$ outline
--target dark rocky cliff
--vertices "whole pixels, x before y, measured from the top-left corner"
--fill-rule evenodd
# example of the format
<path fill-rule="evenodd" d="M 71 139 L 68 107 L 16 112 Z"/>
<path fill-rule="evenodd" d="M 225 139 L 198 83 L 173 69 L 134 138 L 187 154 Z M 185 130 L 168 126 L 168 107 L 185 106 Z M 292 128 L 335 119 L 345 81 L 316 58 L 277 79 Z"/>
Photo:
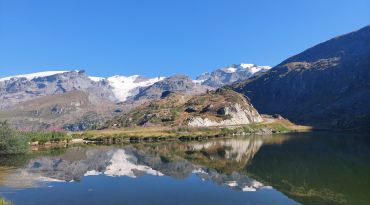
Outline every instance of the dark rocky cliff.
<path fill-rule="evenodd" d="M 321 127 L 331 127 L 337 129 L 366 129 L 370 124 L 370 93 L 370 25 L 359 30 L 334 38 L 310 48 L 305 51 L 286 60 L 281 63 L 267 72 L 233 85 L 233 90 L 246 94 L 251 100 L 251 101 L 261 113 L 272 114 L 279 113 L 293 121 L 298 123 L 311 124 Z"/>

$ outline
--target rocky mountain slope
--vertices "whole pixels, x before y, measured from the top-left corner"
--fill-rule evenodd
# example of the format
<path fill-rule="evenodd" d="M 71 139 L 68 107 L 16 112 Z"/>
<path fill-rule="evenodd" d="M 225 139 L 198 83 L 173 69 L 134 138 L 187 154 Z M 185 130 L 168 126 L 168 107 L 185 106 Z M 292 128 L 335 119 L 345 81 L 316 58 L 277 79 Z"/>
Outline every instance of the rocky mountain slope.
<path fill-rule="evenodd" d="M 229 89 L 219 89 L 216 91 L 212 91 L 192 96 L 187 96 L 179 93 L 168 91 L 163 92 L 161 98 L 150 101 L 134 109 L 110 123 L 103 126 L 103 127 L 108 127 L 112 124 L 119 124 L 123 126 L 140 125 L 147 123 L 156 124 L 186 124 L 190 126 L 212 126 L 225 125 L 246 124 L 263 121 L 257 110 L 253 106 L 247 97 L 241 94 L 235 92 Z"/>
<path fill-rule="evenodd" d="M 136 96 L 135 96 L 130 100 L 126 102 L 129 103 L 136 101 L 140 101 L 141 103 L 160 98 L 164 91 L 169 91 L 178 92 L 188 96 L 206 92 L 208 88 L 208 90 L 213 89 L 212 87 L 204 86 L 193 82 L 190 77 L 183 74 L 179 74 L 174 76 L 168 77 L 161 81 L 157 82 L 150 86 L 146 87 L 142 87 Z"/>
<path fill-rule="evenodd" d="M 18 103 L 28 100 L 62 93 L 73 90 L 83 90 L 102 98 L 108 99 L 115 102 L 123 102 L 139 94 L 135 99 L 141 98 L 145 95 L 150 99 L 156 98 L 153 95 L 159 95 L 166 90 L 181 92 L 187 95 L 204 92 L 209 87 L 203 87 L 198 84 L 214 87 L 219 87 L 225 84 L 229 84 L 233 82 L 243 80 L 251 76 L 264 71 L 270 67 L 266 66 L 259 67 L 252 64 L 232 64 L 229 68 L 216 70 L 211 75 L 203 74 L 194 81 L 191 81 L 190 78 L 184 75 L 178 75 L 168 78 L 166 82 L 153 86 L 148 89 L 147 87 L 165 79 L 165 77 L 159 77 L 151 79 L 139 75 L 135 75 L 127 77 L 118 75 L 107 78 L 95 77 L 87 76 L 85 70 L 77 71 L 51 71 L 21 75 L 2 78 L 0 80 L 0 100 L 1 98 L 0 110 L 8 108 Z"/>
<path fill-rule="evenodd" d="M 258 66 L 254 64 L 245 64 L 241 63 L 243 64 L 233 64 L 231 65 L 227 68 L 223 68 L 213 71 L 211 74 L 207 73 L 203 73 L 202 75 L 198 76 L 195 82 L 199 83 L 200 84 L 209 86 L 217 88 L 222 86 L 226 84 L 230 84 L 238 82 L 249 78 L 256 75 L 260 74 L 260 73 L 268 71 L 271 67 L 267 66 Z"/>
<path fill-rule="evenodd" d="M 26 127 L 43 128 L 58 126 L 71 131 L 75 131 L 82 130 L 92 125 L 99 125 L 119 114 L 126 112 L 130 109 L 143 103 L 160 97 L 162 92 L 167 90 L 180 92 L 189 95 L 201 93 L 213 88 L 194 83 L 188 76 L 182 75 L 171 76 L 167 78 L 161 77 L 150 79 L 137 75 L 128 77 L 120 76 L 116 76 L 106 79 L 86 76 L 85 71 L 76 71 L 66 72 L 63 71 L 59 72 L 45 72 L 0 79 L 0 89 L 2 89 L 2 100 L 1 107 L 6 108 L 0 111 L 0 121 L 9 120 L 13 125 Z M 126 99 L 130 99 L 123 103 L 115 103 Z M 73 104 L 76 102 L 84 102 L 77 105 Z M 89 100 L 93 99 L 93 103 Z"/>
<path fill-rule="evenodd" d="M 370 82 L 370 25 L 359 30 L 343 35 L 334 38 L 310 48 L 303 52 L 289 58 L 273 68 L 266 72 L 236 84 L 232 86 L 233 90 L 247 95 L 259 111 L 268 114 L 280 113 L 284 117 L 288 117 L 291 121 L 306 124 L 313 124 L 320 127 L 326 127 L 330 126 L 336 129 L 368 129 L 370 122 Z"/>
<path fill-rule="evenodd" d="M 0 121 L 9 120 L 14 125 L 18 127 L 37 128 L 35 129 L 54 127 L 60 127 L 72 131 L 82 130 L 92 125 L 100 125 L 111 119 L 115 116 L 127 111 L 131 108 L 127 105 L 119 105 L 109 100 L 100 98 L 87 92 L 78 90 L 70 91 L 64 93 L 30 100 L 17 104 L 11 108 L 0 111 Z"/>

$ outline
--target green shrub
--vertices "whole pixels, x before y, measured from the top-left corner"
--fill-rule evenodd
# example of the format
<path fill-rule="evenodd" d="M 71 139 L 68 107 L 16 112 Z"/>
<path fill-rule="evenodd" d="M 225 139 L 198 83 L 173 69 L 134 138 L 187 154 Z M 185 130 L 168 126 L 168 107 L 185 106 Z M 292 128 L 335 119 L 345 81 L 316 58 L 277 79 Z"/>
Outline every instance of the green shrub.
<path fill-rule="evenodd" d="M 12 129 L 9 124 L 5 121 L 0 127 L 0 155 L 3 154 L 22 154 L 26 153 L 29 149 L 29 147 L 28 143 L 31 139 L 29 137 L 25 136 L 18 132 Z"/>
<path fill-rule="evenodd" d="M 177 119 L 178 115 L 179 114 L 175 111 L 174 111 L 171 116 L 171 120 L 173 121 Z"/>
<path fill-rule="evenodd" d="M 39 144 L 43 144 L 47 142 L 49 142 L 47 138 L 42 138 L 38 140 Z"/>
<path fill-rule="evenodd" d="M 126 127 L 126 122 L 127 121 L 123 120 L 121 122 L 121 127 Z"/>
<path fill-rule="evenodd" d="M 206 99 L 204 98 L 203 98 L 199 100 L 199 104 L 202 105 L 203 105 Z M 207 90 L 208 92 L 208 89 Z"/>
<path fill-rule="evenodd" d="M 233 117 L 229 114 L 225 115 L 215 115 L 218 117 L 224 119 L 222 120 L 227 120 L 232 118 Z"/>
<path fill-rule="evenodd" d="M 6 199 L 2 198 L 0 200 L 0 205 L 12 205 L 14 204 L 10 202 L 5 200 Z"/>

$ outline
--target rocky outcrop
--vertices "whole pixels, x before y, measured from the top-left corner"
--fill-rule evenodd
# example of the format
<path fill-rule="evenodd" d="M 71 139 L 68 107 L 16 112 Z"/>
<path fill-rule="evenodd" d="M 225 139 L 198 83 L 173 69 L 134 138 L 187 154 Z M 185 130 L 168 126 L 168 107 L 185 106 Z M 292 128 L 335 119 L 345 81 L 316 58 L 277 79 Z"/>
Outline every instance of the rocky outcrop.
<path fill-rule="evenodd" d="M 261 116 L 259 114 L 255 109 L 242 109 L 241 105 L 238 103 L 234 103 L 236 104 L 231 104 L 230 106 L 222 107 L 218 112 L 219 114 L 224 115 L 230 115 L 232 119 L 223 120 L 219 122 L 211 120 L 207 118 L 197 117 L 191 117 L 186 119 L 185 121 L 188 121 L 188 126 L 194 126 L 192 127 L 203 126 L 214 126 L 227 125 L 248 124 L 258 122 L 262 122 L 263 120 Z"/>
<path fill-rule="evenodd" d="M 336 129 L 367 129 L 370 122 L 370 76 L 370 25 L 359 30 L 337 37 L 312 47 L 301 53 L 289 58 L 270 70 L 264 73 L 231 86 L 233 90 L 247 95 L 251 100 L 256 108 L 260 112 L 272 115 L 278 113 L 293 122 L 308 125 L 313 125 L 324 128 L 330 127 Z"/>

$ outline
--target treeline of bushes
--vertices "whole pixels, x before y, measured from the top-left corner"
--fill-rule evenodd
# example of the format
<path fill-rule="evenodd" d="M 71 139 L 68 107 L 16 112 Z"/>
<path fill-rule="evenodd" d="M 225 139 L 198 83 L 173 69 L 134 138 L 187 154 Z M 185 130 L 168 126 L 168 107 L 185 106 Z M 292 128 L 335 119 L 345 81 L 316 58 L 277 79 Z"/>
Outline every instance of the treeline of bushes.
<path fill-rule="evenodd" d="M 5 121 L 0 127 L 0 155 L 13 154 L 19 154 L 26 153 L 29 149 L 29 147 L 28 143 L 30 140 L 29 136 L 24 135 L 20 132 L 18 132 L 11 128 L 10 124 Z"/>
<path fill-rule="evenodd" d="M 39 144 L 43 144 L 47 142 L 60 142 L 65 140 L 68 142 L 73 139 L 67 135 L 66 131 L 58 128 L 53 128 L 48 130 L 38 131 L 31 131 L 27 129 L 23 130 L 22 129 L 18 130 L 13 129 L 6 120 L 0 127 L 0 155 L 17 154 L 22 154 L 26 153 L 29 149 L 29 142 L 38 142 Z"/>

